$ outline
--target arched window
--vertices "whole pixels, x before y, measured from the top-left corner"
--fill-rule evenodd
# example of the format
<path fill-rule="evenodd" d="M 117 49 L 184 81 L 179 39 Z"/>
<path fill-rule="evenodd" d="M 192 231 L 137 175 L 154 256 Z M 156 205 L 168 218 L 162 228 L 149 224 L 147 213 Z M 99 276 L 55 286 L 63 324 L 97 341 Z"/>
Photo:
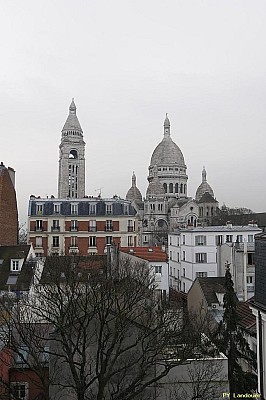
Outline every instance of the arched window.
<path fill-rule="evenodd" d="M 186 186 L 188 185 L 184 184 L 184 194 L 186 194 Z"/>
<path fill-rule="evenodd" d="M 180 193 L 183 193 L 183 183 L 181 183 L 180 188 Z"/>
<path fill-rule="evenodd" d="M 167 184 L 165 182 L 163 185 L 165 193 L 167 193 Z"/>
<path fill-rule="evenodd" d="M 170 183 L 169 186 L 169 193 L 173 193 L 173 183 Z"/>
<path fill-rule="evenodd" d="M 72 149 L 69 154 L 69 158 L 76 159 L 78 158 L 78 155 L 77 150 L 73 149 Z"/>
<path fill-rule="evenodd" d="M 178 183 L 176 183 L 175 186 L 175 193 L 178 193 Z"/>

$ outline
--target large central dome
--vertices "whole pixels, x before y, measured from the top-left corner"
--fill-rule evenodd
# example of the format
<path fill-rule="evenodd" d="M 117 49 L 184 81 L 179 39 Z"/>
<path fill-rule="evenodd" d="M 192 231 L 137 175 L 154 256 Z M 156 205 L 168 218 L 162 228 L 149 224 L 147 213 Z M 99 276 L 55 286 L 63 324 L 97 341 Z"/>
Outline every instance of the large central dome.
<path fill-rule="evenodd" d="M 185 163 L 184 158 L 182 152 L 178 146 L 172 141 L 170 134 L 170 122 L 167 114 L 164 123 L 164 136 L 162 141 L 158 144 L 153 153 L 151 159 L 150 167 L 156 166 L 158 167 L 163 165 L 167 166 L 171 164 L 175 164 L 176 166 L 185 167 Z"/>
<path fill-rule="evenodd" d="M 158 179 L 163 186 L 166 194 L 171 197 L 187 197 L 187 182 L 186 167 L 183 154 L 179 147 L 172 141 L 170 134 L 170 122 L 167 114 L 164 123 L 164 136 L 161 142 L 157 146 L 153 152 L 150 163 L 148 181 L 152 182 L 155 175 L 155 170 L 158 174 Z"/>
<path fill-rule="evenodd" d="M 170 137 L 164 137 L 162 141 L 158 144 L 154 151 L 152 155 L 151 160 L 150 166 L 154 166 L 174 164 L 181 166 L 185 166 L 185 163 L 183 155 L 179 147 L 173 141 Z"/>

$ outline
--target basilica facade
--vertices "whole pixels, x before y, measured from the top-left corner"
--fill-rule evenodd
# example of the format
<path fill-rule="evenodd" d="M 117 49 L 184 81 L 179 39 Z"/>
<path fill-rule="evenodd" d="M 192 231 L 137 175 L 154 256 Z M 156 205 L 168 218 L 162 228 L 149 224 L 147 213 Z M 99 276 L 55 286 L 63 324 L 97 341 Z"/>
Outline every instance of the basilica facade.
<path fill-rule="evenodd" d="M 163 139 L 156 147 L 152 154 L 150 164 L 148 170 L 148 186 L 146 192 L 146 196 L 143 198 L 136 184 L 136 177 L 134 172 L 132 178 L 132 185 L 126 195 L 126 199 L 131 201 L 135 208 L 139 219 L 139 241 L 141 245 L 152 245 L 161 244 L 167 240 L 168 233 L 180 227 L 185 227 L 201 225 L 212 225 L 212 219 L 217 213 L 219 203 L 215 198 L 213 190 L 207 181 L 207 174 L 204 166 L 202 173 L 202 181 L 197 190 L 194 199 L 188 196 L 187 183 L 188 181 L 187 168 L 183 154 L 180 148 L 171 138 L 171 127 L 167 114 L 163 126 Z"/>

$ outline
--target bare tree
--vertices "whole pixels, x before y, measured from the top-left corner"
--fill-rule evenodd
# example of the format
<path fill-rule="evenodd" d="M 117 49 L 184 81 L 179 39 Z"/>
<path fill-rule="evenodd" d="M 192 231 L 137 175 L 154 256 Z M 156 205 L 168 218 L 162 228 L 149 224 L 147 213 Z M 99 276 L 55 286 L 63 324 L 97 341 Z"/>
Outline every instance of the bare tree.
<path fill-rule="evenodd" d="M 156 382 L 165 376 L 178 364 L 182 364 L 195 353 L 195 347 L 199 345 L 200 332 L 193 336 L 188 323 L 184 324 L 178 312 L 164 309 L 151 288 L 152 284 L 150 274 L 145 264 L 139 263 L 134 264 L 127 259 L 120 260 L 119 264 L 103 271 L 91 266 L 84 257 L 65 257 L 55 256 L 47 258 L 41 280 L 29 298 L 19 302 L 19 315 L 12 315 L 16 320 L 16 331 L 21 331 L 19 337 L 32 342 L 31 352 L 36 354 L 36 358 L 40 359 L 36 350 L 37 341 L 42 348 L 44 336 L 39 330 L 26 331 L 34 325 L 27 323 L 31 321 L 40 326 L 48 326 L 52 332 L 49 337 L 50 376 L 49 374 L 50 399 L 59 399 L 64 398 L 82 400 L 86 399 L 109 400 L 153 399 L 156 395 Z M 18 352 L 15 345 L 13 351 Z"/>

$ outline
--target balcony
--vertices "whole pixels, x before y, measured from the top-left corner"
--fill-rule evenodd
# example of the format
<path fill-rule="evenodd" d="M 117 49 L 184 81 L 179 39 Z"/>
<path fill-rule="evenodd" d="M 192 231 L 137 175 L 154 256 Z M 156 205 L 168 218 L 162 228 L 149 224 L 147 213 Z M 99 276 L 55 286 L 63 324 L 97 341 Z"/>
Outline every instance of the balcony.
<path fill-rule="evenodd" d="M 128 232 L 133 232 L 133 226 L 128 226 Z"/>
<path fill-rule="evenodd" d="M 69 248 L 69 253 L 73 253 L 71 254 L 75 253 L 75 254 L 79 252 L 78 246 L 76 245 L 70 245 Z"/>
<path fill-rule="evenodd" d="M 96 226 L 89 226 L 88 229 L 89 232 L 96 232 L 97 230 Z"/>
<path fill-rule="evenodd" d="M 58 226 L 52 226 L 51 229 L 52 232 L 60 232 L 60 227 Z"/>
<path fill-rule="evenodd" d="M 106 232 L 112 232 L 113 230 L 113 226 L 109 227 L 111 226 L 106 226 L 105 229 Z"/>
<path fill-rule="evenodd" d="M 43 231 L 43 227 L 37 227 L 36 225 L 35 230 L 37 232 L 42 232 Z"/>
<path fill-rule="evenodd" d="M 78 227 L 76 226 L 71 226 L 69 230 L 72 232 L 77 232 L 78 231 Z"/>

